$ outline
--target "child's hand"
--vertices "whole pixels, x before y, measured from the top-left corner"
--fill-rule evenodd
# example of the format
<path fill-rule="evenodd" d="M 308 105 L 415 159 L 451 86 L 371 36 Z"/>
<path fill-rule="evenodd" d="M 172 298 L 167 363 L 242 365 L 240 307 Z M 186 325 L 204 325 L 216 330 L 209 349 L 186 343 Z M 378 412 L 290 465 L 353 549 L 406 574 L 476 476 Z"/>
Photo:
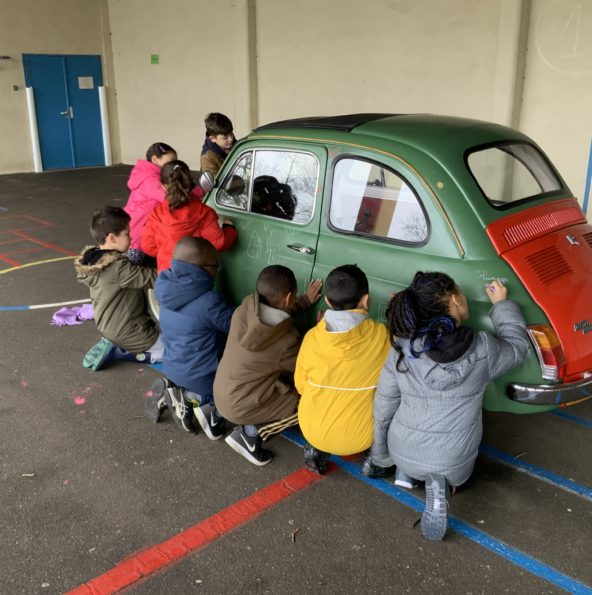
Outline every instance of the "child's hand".
<path fill-rule="evenodd" d="M 234 222 L 229 218 L 227 217 L 223 217 L 222 220 L 222 225 L 229 225 L 234 226 Z"/>
<path fill-rule="evenodd" d="M 316 304 L 319 300 L 321 296 L 320 292 L 322 285 L 322 279 L 313 279 L 310 283 L 305 293 L 307 296 L 311 304 L 312 305 Z"/>
<path fill-rule="evenodd" d="M 496 279 L 490 283 L 485 286 L 486 293 L 491 303 L 494 304 L 501 301 L 507 299 L 507 289 L 503 283 L 498 279 Z"/>

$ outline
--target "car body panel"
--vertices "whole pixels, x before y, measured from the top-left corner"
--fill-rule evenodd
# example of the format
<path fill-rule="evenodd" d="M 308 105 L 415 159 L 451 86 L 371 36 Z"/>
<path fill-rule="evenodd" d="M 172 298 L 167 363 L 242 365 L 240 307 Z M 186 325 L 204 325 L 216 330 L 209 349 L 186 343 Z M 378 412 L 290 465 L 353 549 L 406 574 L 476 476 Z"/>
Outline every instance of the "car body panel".
<path fill-rule="evenodd" d="M 494 332 L 488 315 L 491 305 L 484 292 L 485 283 L 499 277 L 508 285 L 510 297 L 520 305 L 528 324 L 557 324 L 567 328 L 570 319 L 560 322 L 553 303 L 561 298 L 559 291 L 541 298 L 542 287 L 533 285 L 532 275 L 525 272 L 524 259 L 541 244 L 562 242 L 561 234 L 554 239 L 545 230 L 542 237 L 532 238 L 524 245 L 503 245 L 508 228 L 535 226 L 541 216 L 568 210 L 567 224 L 584 225 L 585 217 L 557 171 L 558 190 L 499 210 L 488 202 L 467 164 L 467 154 L 479 147 L 511 142 L 528 144 L 538 148 L 529 138 L 514 129 L 474 120 L 436 116 L 407 115 L 393 116 L 357 114 L 350 117 L 305 120 L 305 124 L 279 123 L 259 128 L 237 144 L 225 162 L 218 178 L 218 189 L 228 180 L 238 156 L 249 150 L 279 149 L 314 153 L 320 163 L 314 217 L 308 224 L 302 225 L 249 212 L 239 212 L 215 202 L 216 188 L 206 197 L 217 210 L 236 221 L 240 237 L 234 249 L 222 255 L 221 285 L 235 303 L 254 290 L 256 275 L 266 264 L 281 263 L 293 269 L 302 292 L 311 278 L 325 278 L 332 268 L 347 263 L 357 263 L 366 273 L 370 282 L 371 300 L 370 315 L 382 321 L 391 294 L 407 286 L 417 270 L 441 270 L 452 276 L 466 294 L 470 309 L 469 326 Z M 381 225 L 385 208 L 400 208 L 385 204 L 386 188 L 368 183 L 353 225 L 344 230 L 331 221 L 334 186 L 341 160 L 352 160 L 392 173 L 404 181 L 410 191 L 405 196 L 415 196 L 426 219 L 427 232 L 421 241 L 409 242 L 371 236 Z M 533 399 L 529 387 L 542 386 L 541 367 L 533 348 L 520 367 L 491 383 L 486 389 L 484 407 L 490 410 L 526 413 L 554 408 L 547 390 L 544 402 Z M 585 369 L 592 354 L 592 334 L 583 333 L 567 351 L 574 358 L 569 371 Z M 585 294 L 590 285 L 592 257 L 586 254 L 578 269 L 586 279 L 572 282 L 571 290 Z M 573 230 L 588 253 L 592 236 L 586 236 L 587 228 Z M 520 386 L 527 395 L 523 402 L 510 398 L 510 386 Z M 584 296 L 575 300 L 576 313 L 587 319 Z M 288 244 L 310 248 L 314 254 L 295 252 Z M 311 313 L 302 328 L 314 322 Z"/>

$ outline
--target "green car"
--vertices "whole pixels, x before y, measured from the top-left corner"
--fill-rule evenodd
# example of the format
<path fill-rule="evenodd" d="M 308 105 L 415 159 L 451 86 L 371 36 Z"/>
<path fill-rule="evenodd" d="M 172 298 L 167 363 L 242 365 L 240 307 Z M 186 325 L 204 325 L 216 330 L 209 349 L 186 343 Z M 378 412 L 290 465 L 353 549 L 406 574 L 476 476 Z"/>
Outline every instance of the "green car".
<path fill-rule="evenodd" d="M 576 403 L 592 396 L 592 229 L 574 196 L 541 149 L 526 136 L 510 128 L 475 120 L 425 115 L 357 114 L 292 120 L 261 126 L 234 146 L 206 199 L 221 215 L 233 218 L 240 235 L 236 245 L 222 256 L 221 287 L 235 304 L 254 291 L 256 276 L 266 265 L 280 263 L 293 269 L 302 291 L 312 278 L 325 278 L 334 267 L 355 262 L 370 278 L 371 316 L 383 321 L 390 295 L 407 286 L 417 270 L 447 272 L 459 285 L 469 300 L 472 328 L 494 331 L 487 314 L 491 306 L 484 293 L 485 283 L 500 277 L 525 315 L 533 345 L 523 365 L 487 386 L 484 403 L 487 410 L 521 413 L 539 412 Z M 305 324 L 314 325 L 314 311 Z"/>

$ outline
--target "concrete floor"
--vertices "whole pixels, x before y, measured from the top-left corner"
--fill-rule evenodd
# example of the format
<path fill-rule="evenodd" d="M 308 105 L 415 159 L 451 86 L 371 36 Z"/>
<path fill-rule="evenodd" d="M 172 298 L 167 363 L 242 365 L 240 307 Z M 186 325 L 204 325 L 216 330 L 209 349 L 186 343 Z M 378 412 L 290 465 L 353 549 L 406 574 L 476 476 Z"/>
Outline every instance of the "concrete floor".
<path fill-rule="evenodd" d="M 266 467 L 254 468 L 225 445 L 179 431 L 168 415 L 156 426 L 143 416 L 143 397 L 159 372 L 147 366 L 120 362 L 94 374 L 81 366 L 81 357 L 99 337 L 92 321 L 79 326 L 56 327 L 49 324 L 56 307 L 10 311 L 7 307 L 53 304 L 88 298 L 85 288 L 76 283 L 70 257 L 90 241 L 87 224 L 94 209 L 105 204 L 126 204 L 128 167 L 0 176 L 0 370 L 3 381 L 0 390 L 0 527 L 0 594 L 63 593 L 100 576 L 145 548 L 154 546 L 199 523 L 211 523 L 213 515 L 296 472 L 301 479 L 302 448 L 283 436 L 270 442 L 276 459 Z M 497 450 L 479 458 L 472 488 L 453 497 L 454 528 L 442 543 L 427 543 L 414 525 L 419 516 L 415 497 L 424 498 L 419 489 L 410 494 L 383 482 L 364 481 L 355 463 L 338 460 L 333 472 L 235 527 L 228 526 L 219 537 L 131 585 L 128 591 L 141 594 L 180 593 L 462 593 L 466 594 L 592 592 L 592 400 L 556 414 L 521 416 L 486 413 L 484 444 Z M 117 582 L 103 582 L 104 593 L 118 591 Z M 246 503 L 240 510 L 246 520 L 251 510 Z M 514 457 L 509 464 L 501 460 L 500 452 Z M 518 464 L 532 465 L 526 472 L 517 469 Z M 79 592 L 98 593 L 85 586 Z"/>

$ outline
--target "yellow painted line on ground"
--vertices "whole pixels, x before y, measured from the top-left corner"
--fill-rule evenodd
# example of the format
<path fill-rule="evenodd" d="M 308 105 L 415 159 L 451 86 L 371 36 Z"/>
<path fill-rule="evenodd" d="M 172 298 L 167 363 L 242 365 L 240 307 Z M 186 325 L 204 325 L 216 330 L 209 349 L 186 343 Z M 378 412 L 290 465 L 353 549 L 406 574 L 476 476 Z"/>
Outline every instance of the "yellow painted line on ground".
<path fill-rule="evenodd" d="M 15 271 L 21 269 L 39 265 L 44 264 L 61 261 L 74 259 L 77 256 L 64 256 L 66 257 L 61 257 L 28 263 L 21 265 L 2 270 L 0 270 L 0 275 Z"/>

